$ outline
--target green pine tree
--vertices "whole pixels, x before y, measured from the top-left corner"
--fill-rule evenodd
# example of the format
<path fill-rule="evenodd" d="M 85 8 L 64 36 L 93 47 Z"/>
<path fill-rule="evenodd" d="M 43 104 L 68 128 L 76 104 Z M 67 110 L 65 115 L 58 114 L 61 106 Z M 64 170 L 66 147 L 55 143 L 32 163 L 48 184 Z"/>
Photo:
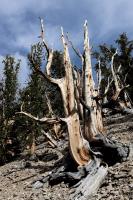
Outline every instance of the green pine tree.
<path fill-rule="evenodd" d="M 4 78 L 2 82 L 0 84 L 0 127 L 1 136 L 0 137 L 0 159 L 2 162 L 6 162 L 7 161 L 14 156 L 14 150 L 10 148 L 13 146 L 14 140 L 16 140 L 12 130 L 13 130 L 13 125 L 15 113 L 18 105 L 17 102 L 18 96 L 17 98 L 18 82 L 17 77 L 20 65 L 20 60 L 16 61 L 15 62 L 15 58 L 11 56 L 6 56 L 4 60 L 3 59 L 4 69 Z"/>

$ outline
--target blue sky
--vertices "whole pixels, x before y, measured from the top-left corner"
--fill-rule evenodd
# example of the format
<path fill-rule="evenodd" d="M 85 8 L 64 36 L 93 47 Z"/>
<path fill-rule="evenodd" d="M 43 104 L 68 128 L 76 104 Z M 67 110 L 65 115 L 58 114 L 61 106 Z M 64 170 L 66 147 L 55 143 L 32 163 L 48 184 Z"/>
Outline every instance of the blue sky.
<path fill-rule="evenodd" d="M 15 55 L 16 58 L 20 58 L 22 60 L 20 73 L 19 78 L 21 83 L 24 83 L 27 79 L 28 70 L 26 58 L 27 53 L 30 49 L 31 44 L 37 42 L 40 30 L 40 26 L 38 17 L 40 16 L 44 19 L 45 23 L 46 38 L 50 46 L 52 46 L 56 49 L 61 49 L 62 47 L 60 37 L 60 27 L 63 26 L 65 32 L 69 32 L 70 37 L 73 42 L 76 46 L 82 50 L 83 42 L 83 24 L 85 19 L 89 20 L 88 21 L 91 44 L 95 49 L 98 44 L 104 43 L 113 43 L 119 34 L 123 32 L 127 32 L 129 38 L 133 38 L 132 36 L 133 32 L 133 0 L 0 0 L 0 62 L 2 61 L 3 57 L 7 54 Z M 0 72 L 2 72 L 2 63 L 0 66 Z"/>

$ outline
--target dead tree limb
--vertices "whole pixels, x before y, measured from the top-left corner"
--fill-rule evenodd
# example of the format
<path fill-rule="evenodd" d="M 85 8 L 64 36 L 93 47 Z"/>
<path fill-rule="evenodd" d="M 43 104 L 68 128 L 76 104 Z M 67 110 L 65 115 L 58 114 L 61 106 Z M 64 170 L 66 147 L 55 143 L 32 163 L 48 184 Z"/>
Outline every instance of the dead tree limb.
<path fill-rule="evenodd" d="M 66 36 L 67 38 L 68 43 L 69 42 L 72 48 L 78 57 L 81 59 L 81 60 L 83 64 L 83 56 L 80 51 L 76 48 L 74 46 L 72 42 L 69 38 L 68 33 Z"/>
<path fill-rule="evenodd" d="M 118 80 L 118 76 L 114 69 L 114 59 L 117 54 L 117 48 L 116 50 L 112 57 L 111 62 L 111 70 L 114 83 L 115 87 L 115 93 L 112 98 L 113 101 L 117 101 L 121 111 L 124 113 L 129 113 L 129 114 L 133 113 L 133 108 L 132 110 L 131 105 L 132 105 L 129 98 L 128 99 L 124 99 L 124 101 L 123 101 L 119 99 L 118 98 L 123 91 L 124 93 L 124 97 L 126 97 L 127 96 L 125 90 L 128 86 L 129 85 L 125 86 L 121 83 L 122 82 Z M 121 65 L 120 65 L 117 71 L 118 72 L 120 71 Z M 129 109 L 126 105 L 126 104 L 128 105 L 129 103 L 130 107 Z"/>
<path fill-rule="evenodd" d="M 98 94 L 100 94 L 100 90 L 102 77 L 100 76 L 102 76 L 101 73 L 101 62 L 99 58 L 98 65 L 97 77 L 98 85 Z"/>
<path fill-rule="evenodd" d="M 16 114 L 21 114 L 28 117 L 29 118 L 36 121 L 36 122 L 45 123 L 53 124 L 54 123 L 59 123 L 59 119 L 57 118 L 46 118 L 48 117 L 39 118 L 34 116 L 29 113 L 22 111 L 20 112 L 16 112 Z"/>
<path fill-rule="evenodd" d="M 51 133 L 48 133 L 43 130 L 41 130 L 41 131 L 46 138 L 55 146 L 53 147 L 57 147 L 57 141 L 53 139 L 51 135 L 49 134 Z"/>

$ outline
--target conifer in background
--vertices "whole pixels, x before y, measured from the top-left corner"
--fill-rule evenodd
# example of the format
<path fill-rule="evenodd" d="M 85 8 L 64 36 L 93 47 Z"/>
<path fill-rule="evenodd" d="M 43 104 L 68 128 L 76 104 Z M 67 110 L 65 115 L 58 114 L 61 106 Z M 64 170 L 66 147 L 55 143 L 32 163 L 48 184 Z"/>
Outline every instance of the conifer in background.
<path fill-rule="evenodd" d="M 0 84 L 0 103 L 1 111 L 0 116 L 1 114 L 0 121 L 1 122 L 0 129 L 1 134 L 0 141 L 0 158 L 4 162 L 5 162 L 13 156 L 14 156 L 14 148 L 15 143 L 17 144 L 13 131 L 14 117 L 17 110 L 18 104 L 17 100 L 18 98 L 17 94 L 18 88 L 18 80 L 17 78 L 19 70 L 20 64 L 20 60 L 16 61 L 14 57 L 7 55 L 3 61 L 4 69 L 4 78 Z"/>

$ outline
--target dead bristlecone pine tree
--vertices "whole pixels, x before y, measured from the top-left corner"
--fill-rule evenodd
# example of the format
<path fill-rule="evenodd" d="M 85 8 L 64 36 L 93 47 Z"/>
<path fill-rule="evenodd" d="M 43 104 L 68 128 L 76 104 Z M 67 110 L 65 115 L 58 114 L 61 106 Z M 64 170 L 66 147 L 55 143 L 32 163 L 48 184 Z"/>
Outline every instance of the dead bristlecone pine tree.
<path fill-rule="evenodd" d="M 80 53 L 74 46 L 67 36 L 64 35 L 63 28 L 61 28 L 61 36 L 64 49 L 63 60 L 64 58 L 64 67 L 65 75 L 61 78 L 55 78 L 51 76 L 51 67 L 53 56 L 53 49 L 49 48 L 44 38 L 44 30 L 43 21 L 41 18 L 41 33 L 42 43 L 47 53 L 47 61 L 44 72 L 42 71 L 40 66 L 36 66 L 34 59 L 34 49 L 30 58 L 33 64 L 35 71 L 41 75 L 48 81 L 58 86 L 60 90 L 61 95 L 64 109 L 65 116 L 62 118 L 58 118 L 54 115 L 50 118 L 44 117 L 40 119 L 22 110 L 18 113 L 24 115 L 34 120 L 38 121 L 38 123 L 48 123 L 56 125 L 63 123 L 61 122 L 66 123 L 68 132 L 70 153 L 73 159 L 77 166 L 77 174 L 63 172 L 67 175 L 67 179 L 77 179 L 78 184 L 74 191 L 70 196 L 70 199 L 84 200 L 96 193 L 98 189 L 105 177 L 107 173 L 108 167 L 108 163 L 111 163 L 112 155 L 114 156 L 112 162 L 115 160 L 120 162 L 124 158 L 127 156 L 126 152 L 127 148 L 123 146 L 125 145 L 115 143 L 107 138 L 103 125 L 102 116 L 100 92 L 100 84 L 101 74 L 99 68 L 98 82 L 98 86 L 95 85 L 92 74 L 91 55 L 91 49 L 89 43 L 89 38 L 88 34 L 87 21 L 85 21 L 84 26 L 84 45 L 83 54 Z M 76 54 L 81 60 L 82 65 L 80 70 L 72 65 L 69 53 L 68 42 Z"/>

